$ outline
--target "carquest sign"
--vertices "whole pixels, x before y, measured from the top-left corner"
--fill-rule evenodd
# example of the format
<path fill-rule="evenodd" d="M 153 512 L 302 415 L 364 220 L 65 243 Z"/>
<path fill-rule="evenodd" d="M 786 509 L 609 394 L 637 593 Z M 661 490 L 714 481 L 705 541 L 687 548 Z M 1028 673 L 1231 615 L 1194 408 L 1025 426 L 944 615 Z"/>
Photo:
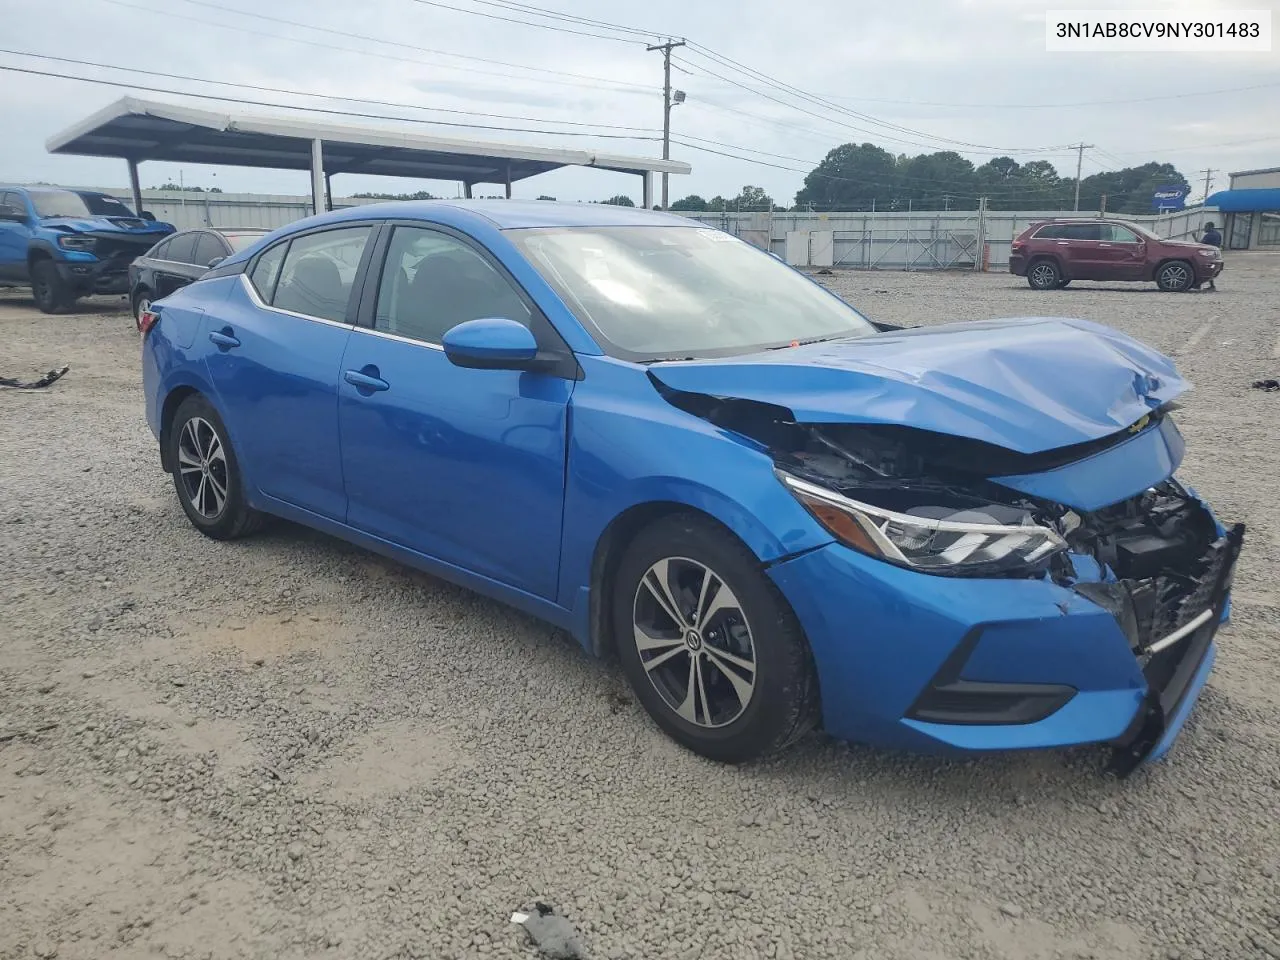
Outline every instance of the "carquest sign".
<path fill-rule="evenodd" d="M 1157 211 L 1178 210 L 1184 209 L 1186 192 L 1183 188 L 1172 187 L 1156 189 L 1153 193 L 1152 202 L 1153 209 Z"/>

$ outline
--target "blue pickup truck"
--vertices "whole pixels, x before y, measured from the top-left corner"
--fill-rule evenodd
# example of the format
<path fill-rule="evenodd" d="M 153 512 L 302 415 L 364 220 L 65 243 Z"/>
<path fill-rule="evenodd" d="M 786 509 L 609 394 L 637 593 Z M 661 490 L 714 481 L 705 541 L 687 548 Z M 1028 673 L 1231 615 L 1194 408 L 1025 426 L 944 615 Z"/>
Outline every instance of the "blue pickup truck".
<path fill-rule="evenodd" d="M 176 229 L 172 224 L 158 222 L 148 213 L 136 214 L 121 201 L 106 194 L 53 187 L 0 186 L 0 287 L 30 285 L 38 308 L 49 314 L 70 308 L 78 298 L 97 293 L 127 293 L 129 281 L 128 268 L 132 261 Z"/>

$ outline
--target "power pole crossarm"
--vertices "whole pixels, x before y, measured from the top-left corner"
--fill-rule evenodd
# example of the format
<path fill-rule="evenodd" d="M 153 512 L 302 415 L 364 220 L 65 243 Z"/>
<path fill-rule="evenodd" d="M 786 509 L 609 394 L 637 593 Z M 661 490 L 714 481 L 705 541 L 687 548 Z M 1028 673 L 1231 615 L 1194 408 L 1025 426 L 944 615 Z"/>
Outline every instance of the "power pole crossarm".
<path fill-rule="evenodd" d="M 1078 212 L 1079 208 L 1082 170 L 1083 154 L 1086 149 L 1092 149 L 1095 145 L 1080 143 L 1075 148 L 1078 154 L 1077 163 L 1077 168 L 1075 182 L 1074 210 Z"/>
<path fill-rule="evenodd" d="M 672 103 L 671 72 L 671 52 L 673 48 L 686 45 L 686 41 L 669 41 L 665 43 L 647 46 L 647 51 L 661 50 L 664 55 L 664 88 L 663 160 L 670 159 L 670 119 Z M 664 211 L 669 209 L 669 175 L 665 170 L 662 174 L 661 206 Z"/>

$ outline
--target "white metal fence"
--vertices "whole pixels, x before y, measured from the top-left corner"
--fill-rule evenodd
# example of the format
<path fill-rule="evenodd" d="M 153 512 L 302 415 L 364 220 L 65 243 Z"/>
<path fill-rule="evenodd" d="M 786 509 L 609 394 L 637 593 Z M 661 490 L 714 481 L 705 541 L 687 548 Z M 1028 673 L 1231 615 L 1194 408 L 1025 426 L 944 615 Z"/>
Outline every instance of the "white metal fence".
<path fill-rule="evenodd" d="M 900 270 L 975 269 L 1007 270 L 1011 242 L 1034 221 L 1072 215 L 1057 211 L 917 211 L 876 213 L 695 213 L 686 215 L 770 250 L 795 265 Z M 1196 207 L 1174 213 L 1149 216 L 1122 216 L 1167 239 L 1198 239 L 1204 222 L 1219 216 L 1212 208 Z"/>
<path fill-rule="evenodd" d="M 1007 269 L 1011 241 L 1035 220 L 1071 215 L 1058 211 L 918 211 L 862 213 L 694 213 L 685 215 L 770 250 L 796 265 L 895 270 L 986 269 L 1001 271 Z M 305 196 L 181 192 L 143 190 L 143 206 L 161 220 L 174 223 L 180 230 L 204 226 L 273 229 L 310 215 L 310 198 Z M 1219 216 L 1213 208 L 1197 207 L 1178 212 L 1149 216 L 1123 216 L 1171 240 L 1199 238 L 1204 222 Z M 366 199 L 334 198 L 335 208 L 377 202 Z M 131 204 L 129 191 L 109 187 L 102 190 Z"/>

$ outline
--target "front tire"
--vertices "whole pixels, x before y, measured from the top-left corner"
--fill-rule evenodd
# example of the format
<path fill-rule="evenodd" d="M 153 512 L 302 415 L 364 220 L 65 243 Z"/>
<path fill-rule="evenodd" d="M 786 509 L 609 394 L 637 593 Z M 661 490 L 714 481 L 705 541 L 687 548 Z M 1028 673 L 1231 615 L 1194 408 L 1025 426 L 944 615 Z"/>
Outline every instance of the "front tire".
<path fill-rule="evenodd" d="M 702 756 L 725 763 L 742 763 L 781 750 L 812 728 L 818 717 L 818 690 L 812 660 L 799 623 L 775 585 L 761 572 L 758 560 L 741 542 L 707 519 L 692 513 L 666 517 L 641 532 L 624 552 L 613 585 L 613 623 L 620 660 L 633 690 L 655 722 L 673 739 Z"/>
<path fill-rule="evenodd" d="M 55 314 L 70 308 L 76 299 L 75 294 L 62 279 L 54 263 L 46 258 L 35 261 L 31 269 L 31 280 L 32 294 L 38 309 L 47 314 Z"/>
<path fill-rule="evenodd" d="M 1155 279 L 1159 290 L 1167 292 L 1184 292 L 1190 290 L 1194 281 L 1194 272 L 1190 263 L 1180 260 L 1175 260 L 1164 263 L 1158 268 Z"/>
<path fill-rule="evenodd" d="M 208 537 L 220 540 L 232 540 L 249 534 L 261 527 L 263 516 L 247 504 L 238 463 L 224 424 L 214 407 L 201 395 L 195 394 L 182 401 L 175 413 L 167 435 L 168 457 L 178 498 L 183 509 L 193 526 Z"/>
<path fill-rule="evenodd" d="M 1056 289 L 1062 280 L 1061 270 L 1053 259 L 1043 258 L 1030 263 L 1027 273 L 1027 280 L 1030 287 L 1036 290 L 1049 290 Z"/>

